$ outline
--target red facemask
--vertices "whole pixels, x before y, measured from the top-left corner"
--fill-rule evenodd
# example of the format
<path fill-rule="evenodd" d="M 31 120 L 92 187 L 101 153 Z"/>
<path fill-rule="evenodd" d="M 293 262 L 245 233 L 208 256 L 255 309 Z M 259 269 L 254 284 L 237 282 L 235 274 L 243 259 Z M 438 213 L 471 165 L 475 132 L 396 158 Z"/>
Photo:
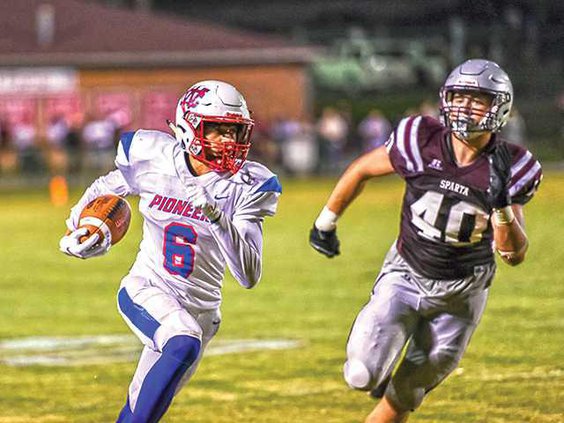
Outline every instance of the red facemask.
<path fill-rule="evenodd" d="M 201 162 L 205 164 L 211 169 L 217 172 L 223 172 L 228 171 L 234 174 L 242 167 L 247 157 L 251 144 L 250 139 L 254 123 L 251 119 L 247 119 L 237 116 L 224 117 L 214 116 L 199 116 L 201 119 L 197 126 L 193 129 L 195 136 L 188 149 L 188 153 Z M 233 141 L 220 140 L 214 141 L 210 141 L 205 135 L 205 131 L 206 125 L 222 125 L 220 124 L 237 125 L 238 127 Z"/>

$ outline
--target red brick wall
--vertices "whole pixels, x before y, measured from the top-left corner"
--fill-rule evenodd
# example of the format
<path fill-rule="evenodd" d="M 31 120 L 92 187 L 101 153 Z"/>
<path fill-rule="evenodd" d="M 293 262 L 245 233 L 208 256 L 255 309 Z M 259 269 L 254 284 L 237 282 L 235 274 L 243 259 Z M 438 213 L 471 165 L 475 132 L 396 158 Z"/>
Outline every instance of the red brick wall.
<path fill-rule="evenodd" d="M 105 70 L 80 70 L 80 85 L 88 109 L 91 105 L 97 92 L 128 92 L 133 98 L 133 127 L 141 123 L 141 105 L 143 97 L 148 91 L 175 93 L 177 98 L 188 87 L 199 80 L 210 79 L 219 79 L 233 84 L 243 93 L 256 120 L 268 121 L 278 116 L 283 116 L 301 119 L 310 117 L 310 89 L 307 73 L 303 66 L 295 65 L 251 66 L 206 68 L 168 69 L 127 69 Z M 174 119 L 174 106 L 170 112 L 170 117 Z"/>

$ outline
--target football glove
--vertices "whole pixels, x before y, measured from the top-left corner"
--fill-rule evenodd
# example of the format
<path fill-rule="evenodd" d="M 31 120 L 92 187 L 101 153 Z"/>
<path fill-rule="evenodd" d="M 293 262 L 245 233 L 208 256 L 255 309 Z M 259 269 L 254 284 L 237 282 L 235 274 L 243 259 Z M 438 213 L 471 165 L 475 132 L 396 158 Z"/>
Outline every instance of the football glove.
<path fill-rule="evenodd" d="M 331 258 L 340 254 L 340 243 L 337 237 L 336 233 L 336 229 L 329 231 L 323 231 L 317 228 L 314 224 L 310 232 L 309 241 L 310 245 L 316 250 L 329 258 Z"/>
<path fill-rule="evenodd" d="M 506 144 L 498 144 L 488 158 L 489 160 L 489 168 L 490 172 L 489 187 L 487 192 L 489 204 L 495 209 L 501 209 L 511 205 L 511 198 L 509 194 L 509 185 L 511 178 L 511 156 Z"/>
<path fill-rule="evenodd" d="M 212 223 L 217 222 L 221 216 L 222 212 L 218 205 L 203 186 L 195 184 L 187 186 L 187 195 L 192 203 L 193 207 L 201 209 L 205 216 L 209 218 Z"/>
<path fill-rule="evenodd" d="M 99 234 L 94 234 L 81 243 L 80 238 L 88 234 L 88 228 L 79 228 L 69 233 L 62 237 L 59 243 L 59 247 L 60 251 L 67 255 L 83 259 L 99 256 L 101 256 L 108 252 L 111 246 L 111 241 L 108 236 L 103 238 L 102 242 L 98 243 L 100 237 Z"/>

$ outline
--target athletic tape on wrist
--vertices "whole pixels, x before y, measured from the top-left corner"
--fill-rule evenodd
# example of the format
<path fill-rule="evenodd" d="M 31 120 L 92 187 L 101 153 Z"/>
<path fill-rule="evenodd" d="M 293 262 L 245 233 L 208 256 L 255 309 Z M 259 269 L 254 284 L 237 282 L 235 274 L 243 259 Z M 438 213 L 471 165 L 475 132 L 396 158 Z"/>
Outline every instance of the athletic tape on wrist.
<path fill-rule="evenodd" d="M 315 227 L 320 230 L 325 231 L 333 231 L 336 227 L 336 223 L 339 217 L 338 215 L 333 212 L 326 206 L 325 206 L 320 213 L 318 217 L 315 222 Z"/>
<path fill-rule="evenodd" d="M 515 218 L 514 212 L 510 206 L 499 209 L 493 209 L 493 215 L 492 213 L 494 224 L 498 226 L 506 226 L 511 224 Z"/>

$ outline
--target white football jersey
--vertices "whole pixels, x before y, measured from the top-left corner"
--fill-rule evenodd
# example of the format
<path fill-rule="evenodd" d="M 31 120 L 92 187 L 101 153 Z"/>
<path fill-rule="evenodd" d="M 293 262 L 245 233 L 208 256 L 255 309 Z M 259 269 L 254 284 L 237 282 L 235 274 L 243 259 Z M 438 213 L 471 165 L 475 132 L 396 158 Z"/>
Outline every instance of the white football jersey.
<path fill-rule="evenodd" d="M 120 195 L 136 194 L 140 197 L 139 210 L 144 219 L 142 239 L 137 257 L 130 271 L 131 275 L 148 278 L 155 284 L 159 284 L 193 306 L 203 310 L 218 307 L 221 301 L 221 290 L 226 264 L 241 285 L 251 287 L 259 280 L 262 249 L 262 222 L 265 216 L 271 216 L 275 214 L 281 187 L 276 176 L 264 166 L 248 160 L 237 174 L 210 172 L 200 176 L 194 176 L 187 166 L 184 151 L 172 136 L 159 131 L 138 130 L 134 133 L 126 133 L 121 138 L 116 159 L 117 170 L 96 180 L 72 211 L 67 225 L 73 230 L 84 205 L 97 196 L 110 192 Z M 202 185 L 223 211 L 227 220 L 223 219 L 224 225 L 210 222 L 198 208 L 192 207 L 190 199 L 186 195 L 186 186 L 195 183 Z M 253 266 L 257 278 L 253 281 L 247 281 L 245 266 Z M 247 263 L 250 251 L 253 263 Z"/>

